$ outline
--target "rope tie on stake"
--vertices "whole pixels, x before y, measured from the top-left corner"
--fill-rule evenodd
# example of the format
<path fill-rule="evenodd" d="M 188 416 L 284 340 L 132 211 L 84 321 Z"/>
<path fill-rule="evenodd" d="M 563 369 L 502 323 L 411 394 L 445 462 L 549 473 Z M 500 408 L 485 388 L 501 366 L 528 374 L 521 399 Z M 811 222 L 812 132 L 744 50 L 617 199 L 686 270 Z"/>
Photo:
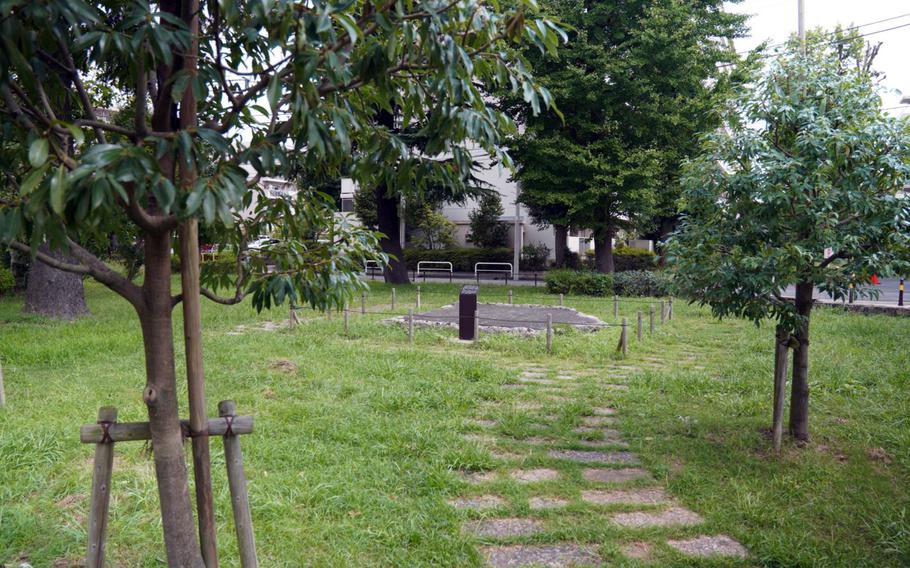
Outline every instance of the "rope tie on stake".
<path fill-rule="evenodd" d="M 110 421 L 99 421 L 98 423 L 102 429 L 102 437 L 99 444 L 113 443 L 114 441 L 110 435 L 110 428 L 114 423 Z"/>
<path fill-rule="evenodd" d="M 224 435 L 225 437 L 229 436 L 233 436 L 235 435 L 232 428 L 234 418 L 233 414 L 224 416 L 226 424 L 226 430 Z"/>

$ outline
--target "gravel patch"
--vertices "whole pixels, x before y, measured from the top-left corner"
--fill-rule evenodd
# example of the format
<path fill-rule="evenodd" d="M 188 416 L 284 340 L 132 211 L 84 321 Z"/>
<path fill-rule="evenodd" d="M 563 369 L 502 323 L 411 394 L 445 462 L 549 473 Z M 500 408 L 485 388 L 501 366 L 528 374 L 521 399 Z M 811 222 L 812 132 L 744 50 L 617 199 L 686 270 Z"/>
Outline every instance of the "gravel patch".
<path fill-rule="evenodd" d="M 554 480 L 559 477 L 559 473 L 557 470 L 546 468 L 536 468 L 538 469 L 520 470 L 515 470 L 510 473 L 511 478 L 521 483 L 529 483 Z"/>

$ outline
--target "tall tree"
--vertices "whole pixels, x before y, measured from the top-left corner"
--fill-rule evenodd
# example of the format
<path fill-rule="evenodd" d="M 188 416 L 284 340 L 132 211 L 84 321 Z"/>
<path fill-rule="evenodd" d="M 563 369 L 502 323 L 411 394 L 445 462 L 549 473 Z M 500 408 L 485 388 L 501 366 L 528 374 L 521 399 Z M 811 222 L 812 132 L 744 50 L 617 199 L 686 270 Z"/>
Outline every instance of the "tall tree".
<path fill-rule="evenodd" d="M 794 344 L 789 430 L 799 442 L 809 439 L 809 349 L 810 321 L 816 287 L 838 299 L 846 297 L 850 286 L 869 282 L 873 274 L 902 274 L 908 267 L 910 239 L 910 198 L 902 191 L 910 181 L 910 145 L 906 123 L 883 115 L 877 87 L 869 68 L 870 59 L 860 39 L 819 33 L 811 35 L 806 55 L 794 40 L 735 103 L 726 129 L 707 136 L 700 155 L 686 167 L 683 208 L 688 212 L 669 246 L 678 286 L 698 303 L 709 305 L 717 317 L 742 316 L 758 324 L 770 319 L 776 323 L 779 344 Z M 784 291 L 795 286 L 795 299 L 784 299 Z"/>
<path fill-rule="evenodd" d="M 197 297 L 184 278 L 182 295 L 171 295 L 172 234 L 180 229 L 182 261 L 191 264 L 195 222 L 220 229 L 241 252 L 231 273 L 202 267 L 202 296 L 230 305 L 250 296 L 255 309 L 268 308 L 287 299 L 320 307 L 338 306 L 365 285 L 357 275 L 366 259 L 385 261 L 374 234 L 334 219 L 332 198 L 304 190 L 295 196 L 269 196 L 258 188 L 259 176 L 286 175 L 291 161 L 303 161 L 306 171 L 336 175 L 354 152 L 352 171 L 362 186 L 420 187 L 431 181 L 463 179 L 471 144 L 505 161 L 499 134 L 514 125 L 489 105 L 476 84 L 511 84 L 535 104 L 548 96 L 506 49 L 509 42 L 532 41 L 544 50 L 556 49 L 555 25 L 532 17 L 532 1 L 503 11 L 479 1 L 406 3 L 359 0 L 345 3 L 264 1 L 258 2 L 175 0 L 108 0 L 90 3 L 79 0 L 10 0 L 2 4 L 0 64 L 0 127 L 30 152 L 31 169 L 14 180 L 19 192 L 0 201 L 0 240 L 56 268 L 90 276 L 127 300 L 138 313 L 144 344 L 147 382 L 142 392 L 148 411 L 168 565 L 201 568 L 203 562 L 194 528 L 178 408 L 172 318 L 174 306 Z M 142 233 L 145 272 L 141 285 L 130 282 L 75 242 L 81 231 L 106 231 L 122 211 Z M 137 108 L 134 124 L 126 128 L 99 120 L 81 78 L 84 67 L 104 69 L 122 80 Z M 378 116 L 393 106 L 410 125 L 410 117 L 422 117 L 425 153 L 416 156 L 394 131 L 379 124 Z M 243 249 L 247 239 L 280 222 L 285 238 L 263 252 L 278 270 L 266 270 L 266 257 Z M 37 248 L 42 243 L 65 248 L 75 261 L 63 262 Z M 70 116 L 63 111 L 65 85 L 77 95 Z M 443 154 L 454 156 L 441 164 L 423 157 Z M 233 286 L 233 296 L 219 297 L 217 287 Z"/>
<path fill-rule="evenodd" d="M 695 136 L 719 124 L 714 105 L 728 90 L 730 76 L 717 65 L 737 58 L 727 41 L 743 32 L 744 17 L 723 12 L 723 0 L 684 2 L 677 0 L 634 0 L 619 2 L 604 0 L 551 0 L 545 6 L 571 27 L 569 43 L 555 55 L 528 54 L 535 74 L 551 90 L 565 116 L 549 113 L 535 117 L 518 107 L 514 111 L 526 128 L 512 146 L 518 169 L 516 177 L 521 185 L 521 201 L 552 217 L 550 223 L 593 229 L 598 271 L 613 272 L 612 239 L 620 229 L 641 231 L 648 228 L 667 203 L 675 204 L 675 184 L 682 159 L 691 153 Z"/>

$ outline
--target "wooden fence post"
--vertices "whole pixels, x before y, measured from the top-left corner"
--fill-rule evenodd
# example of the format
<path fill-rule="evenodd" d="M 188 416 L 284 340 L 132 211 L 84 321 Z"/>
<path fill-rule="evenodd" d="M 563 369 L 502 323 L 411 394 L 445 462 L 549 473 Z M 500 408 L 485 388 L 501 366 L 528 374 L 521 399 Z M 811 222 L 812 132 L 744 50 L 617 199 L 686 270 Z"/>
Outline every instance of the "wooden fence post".
<path fill-rule="evenodd" d="M 88 541 L 86 555 L 86 568 L 103 568 L 105 555 L 110 496 L 110 488 L 112 473 L 114 444 L 107 433 L 109 426 L 116 422 L 117 416 L 117 409 L 112 407 L 101 407 L 98 414 L 98 422 L 103 428 L 105 435 L 100 442 L 96 444 L 93 469 L 93 475 L 88 530 Z"/>
<path fill-rule="evenodd" d="M 391 292 L 391 310 L 394 311 L 396 306 L 396 289 L 392 287 Z"/>
<path fill-rule="evenodd" d="M 559 295 L 559 306 L 564 306 L 564 295 L 565 294 L 561 293 Z"/>
<path fill-rule="evenodd" d="M 345 305 L 343 313 L 344 330 L 344 334 L 348 336 L 349 328 L 349 309 L 346 303 Z"/>
<path fill-rule="evenodd" d="M 640 342 L 643 338 L 643 315 L 642 310 L 639 309 L 637 313 L 637 338 Z"/>
<path fill-rule="evenodd" d="M 618 295 L 614 295 L 613 298 L 613 316 L 614 318 L 618 317 L 619 309 L 619 302 Z"/>
<path fill-rule="evenodd" d="M 254 568 L 258 566 L 249 499 L 239 438 L 229 429 L 223 436 L 224 450 L 236 532 L 242 568 Z M 219 415 L 227 420 L 229 425 L 236 414 L 236 402 L 229 400 L 219 402 Z"/>
<path fill-rule="evenodd" d="M 623 357 L 625 357 L 627 353 L 628 339 L 628 327 L 626 318 L 622 318 L 621 328 L 620 343 L 620 349 L 622 353 Z"/>
<path fill-rule="evenodd" d="M 552 315 L 548 313 L 546 323 L 546 351 L 548 354 L 552 353 L 553 330 L 552 325 Z"/>
<path fill-rule="evenodd" d="M 408 309 L 408 340 L 409 344 L 413 344 L 414 340 L 414 314 L 413 309 Z"/>
<path fill-rule="evenodd" d="M 474 316 L 474 341 L 475 343 L 479 341 L 479 310 L 475 309 Z"/>
<path fill-rule="evenodd" d="M 649 335 L 653 335 L 655 318 L 654 311 L 654 306 L 649 304 Z"/>
<path fill-rule="evenodd" d="M 299 322 L 299 319 L 297 315 L 295 306 L 291 305 L 289 307 L 289 328 L 294 329 Z"/>
<path fill-rule="evenodd" d="M 511 305 L 513 304 L 513 291 L 514 290 L 510 289 L 508 291 L 508 304 Z"/>
<path fill-rule="evenodd" d="M 671 296 L 668 301 L 668 320 L 672 320 L 673 312 L 673 299 Z"/>
<path fill-rule="evenodd" d="M 662 300 L 661 299 L 660 306 L 660 320 L 661 324 L 665 324 L 666 314 L 666 302 Z"/>
<path fill-rule="evenodd" d="M 362 291 L 361 296 L 361 315 L 365 315 L 366 313 L 366 293 Z"/>
<path fill-rule="evenodd" d="M 421 308 L 421 288 L 419 284 L 416 289 L 416 308 L 419 309 Z"/>

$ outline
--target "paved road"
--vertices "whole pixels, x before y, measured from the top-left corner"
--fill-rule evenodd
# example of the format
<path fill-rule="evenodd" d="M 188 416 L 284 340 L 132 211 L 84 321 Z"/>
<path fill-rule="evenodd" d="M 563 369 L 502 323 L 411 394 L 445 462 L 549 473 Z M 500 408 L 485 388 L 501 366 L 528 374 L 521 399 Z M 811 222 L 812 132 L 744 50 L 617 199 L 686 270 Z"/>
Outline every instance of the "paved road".
<path fill-rule="evenodd" d="M 879 294 L 878 298 L 862 298 L 862 302 L 869 302 L 877 304 L 886 304 L 897 305 L 899 290 L 899 278 L 881 278 L 879 286 L 870 286 L 865 288 L 878 290 Z M 795 291 L 795 287 L 790 287 L 785 291 L 785 296 L 793 297 Z M 820 291 L 816 290 L 816 299 L 831 298 Z M 905 292 L 905 305 L 910 305 L 910 293 Z M 910 291 L 910 280 L 905 285 L 905 290 Z M 857 297 L 857 302 L 861 299 Z"/>

